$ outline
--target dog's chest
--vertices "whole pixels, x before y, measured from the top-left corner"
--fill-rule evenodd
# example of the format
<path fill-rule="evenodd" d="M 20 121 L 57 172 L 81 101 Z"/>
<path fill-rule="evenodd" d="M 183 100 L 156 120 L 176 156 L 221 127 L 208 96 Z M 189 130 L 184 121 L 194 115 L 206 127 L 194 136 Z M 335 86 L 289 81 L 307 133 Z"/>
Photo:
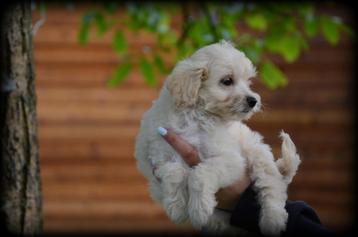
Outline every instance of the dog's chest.
<path fill-rule="evenodd" d="M 180 135 L 198 150 L 201 161 L 202 160 L 209 159 L 213 157 L 224 157 L 229 155 L 241 156 L 241 151 L 240 144 L 236 140 L 231 134 L 227 132 L 225 127 L 218 127 L 209 131 L 200 129 L 199 127 L 195 128 L 193 127 Z"/>

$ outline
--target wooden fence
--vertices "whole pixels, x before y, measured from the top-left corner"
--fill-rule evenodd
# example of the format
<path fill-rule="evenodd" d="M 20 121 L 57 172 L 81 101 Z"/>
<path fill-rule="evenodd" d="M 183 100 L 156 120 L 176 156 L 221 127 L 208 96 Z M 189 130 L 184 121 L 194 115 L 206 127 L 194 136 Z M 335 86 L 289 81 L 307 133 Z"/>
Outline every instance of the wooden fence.
<path fill-rule="evenodd" d="M 176 226 L 169 221 L 162 209 L 149 198 L 146 181 L 137 171 L 133 156 L 134 142 L 142 114 L 150 107 L 152 100 L 156 98 L 160 87 L 150 88 L 143 83 L 138 70 L 134 71 L 123 85 L 114 89 L 107 88 L 105 84 L 119 61 L 111 47 L 111 33 L 100 40 L 93 31 L 90 42 L 87 46 L 80 46 L 77 41 L 80 20 L 87 6 L 79 6 L 72 10 L 62 6 L 54 7 L 50 5 L 46 10 L 46 22 L 39 30 L 34 38 L 38 104 L 39 138 L 44 205 L 44 225 L 46 233 L 54 232 L 125 231 L 193 231 L 188 225 Z M 312 43 L 310 52 L 304 54 L 296 64 L 287 64 L 279 61 L 279 65 L 289 78 L 289 84 L 284 88 L 271 91 L 264 87 L 258 79 L 253 87 L 260 93 L 265 104 L 264 112 L 256 115 L 248 124 L 264 135 L 266 142 L 273 146 L 274 154 L 279 155 L 280 140 L 277 135 L 281 129 L 287 131 L 295 142 L 303 162 L 289 190 L 289 199 L 305 201 L 315 208 L 324 224 L 334 230 L 343 230 L 352 224 L 354 201 L 352 181 L 354 176 L 352 152 L 353 147 L 351 110 L 352 64 L 352 42 L 345 38 L 334 48 L 318 37 Z M 150 45 L 153 41 L 148 37 L 128 34 L 132 50 L 139 50 L 145 45 Z M 35 22 L 40 16 L 36 11 L 33 16 Z M 343 10 L 338 12 L 347 15 Z"/>

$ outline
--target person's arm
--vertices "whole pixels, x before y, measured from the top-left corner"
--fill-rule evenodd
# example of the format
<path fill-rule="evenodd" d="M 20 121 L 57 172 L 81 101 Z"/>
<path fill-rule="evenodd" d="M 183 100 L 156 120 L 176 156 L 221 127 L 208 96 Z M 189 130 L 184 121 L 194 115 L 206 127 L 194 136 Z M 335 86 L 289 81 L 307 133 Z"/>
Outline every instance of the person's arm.
<path fill-rule="evenodd" d="M 302 201 L 292 201 L 288 200 L 286 203 L 285 208 L 289 215 L 286 230 L 281 235 L 282 237 L 295 236 L 334 236 L 327 228 L 323 226 L 318 216 L 312 207 L 311 207 L 306 203 Z M 260 234 L 259 224 L 258 226 L 259 219 L 260 207 L 256 193 L 250 185 L 240 197 L 230 219 L 230 224 L 237 227 L 245 229 L 251 232 Z"/>

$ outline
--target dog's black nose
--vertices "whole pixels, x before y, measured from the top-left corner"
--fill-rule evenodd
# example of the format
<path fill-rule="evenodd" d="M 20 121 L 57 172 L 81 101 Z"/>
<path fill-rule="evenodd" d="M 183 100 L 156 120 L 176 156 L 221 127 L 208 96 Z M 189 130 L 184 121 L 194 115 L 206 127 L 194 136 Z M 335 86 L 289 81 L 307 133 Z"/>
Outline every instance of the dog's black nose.
<path fill-rule="evenodd" d="M 252 108 L 256 105 L 257 101 L 254 97 L 250 96 L 246 97 L 247 104 L 248 104 L 250 108 Z"/>

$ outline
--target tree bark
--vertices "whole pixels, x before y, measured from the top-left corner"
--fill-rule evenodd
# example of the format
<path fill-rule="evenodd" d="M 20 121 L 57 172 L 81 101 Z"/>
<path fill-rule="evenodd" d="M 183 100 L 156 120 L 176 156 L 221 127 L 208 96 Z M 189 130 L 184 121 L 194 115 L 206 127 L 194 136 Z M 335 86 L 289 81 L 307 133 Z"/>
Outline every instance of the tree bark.
<path fill-rule="evenodd" d="M 0 208 L 2 221 L 7 231 L 16 234 L 39 234 L 42 230 L 42 199 L 37 134 L 36 101 L 31 26 L 31 11 L 30 2 L 15 1 L 15 4 L 8 5 L 2 13 L 1 40 L 1 59 L 0 63 L 2 83 L 1 88 L 1 99 L 0 103 L 1 123 L 0 132 L 1 142 L 0 146 L 1 162 L 1 173 Z"/>

